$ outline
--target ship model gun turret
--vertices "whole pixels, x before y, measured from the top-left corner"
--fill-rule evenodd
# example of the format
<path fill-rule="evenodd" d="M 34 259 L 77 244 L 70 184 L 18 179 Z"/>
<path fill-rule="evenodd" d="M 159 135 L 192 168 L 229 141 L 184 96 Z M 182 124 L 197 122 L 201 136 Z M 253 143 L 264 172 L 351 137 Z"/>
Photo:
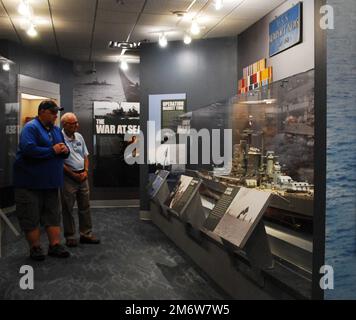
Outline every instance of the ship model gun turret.
<path fill-rule="evenodd" d="M 282 172 L 282 164 L 278 161 L 279 157 L 274 151 L 270 150 L 264 152 L 264 144 L 263 131 L 258 131 L 254 130 L 250 127 L 244 130 L 241 137 L 240 143 L 234 146 L 234 153 L 231 176 L 238 179 L 236 179 L 240 185 L 252 188 L 257 187 L 261 189 L 265 189 L 284 192 L 303 193 L 312 193 L 313 189 L 313 185 L 311 185 L 307 182 L 302 182 L 294 181 L 290 176 L 286 175 Z"/>

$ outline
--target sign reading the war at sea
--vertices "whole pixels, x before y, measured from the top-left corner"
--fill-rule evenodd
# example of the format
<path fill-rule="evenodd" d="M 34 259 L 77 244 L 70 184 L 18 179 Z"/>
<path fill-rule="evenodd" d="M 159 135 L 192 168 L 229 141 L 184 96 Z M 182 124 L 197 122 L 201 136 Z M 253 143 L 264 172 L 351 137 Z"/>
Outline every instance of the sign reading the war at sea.
<path fill-rule="evenodd" d="M 302 41 L 302 3 L 297 4 L 283 14 L 271 22 L 269 26 L 269 53 L 270 57 L 271 57 L 287 49 L 288 49 Z"/>
<path fill-rule="evenodd" d="M 186 111 L 186 101 L 185 99 L 182 99 L 178 100 L 162 100 L 161 102 L 162 118 L 162 129 L 170 129 L 174 131 L 176 134 L 178 126 L 180 124 L 179 119 L 180 121 L 179 116 L 183 115 Z"/>
<path fill-rule="evenodd" d="M 128 165 L 124 159 L 124 152 L 127 146 L 132 143 L 137 143 L 137 139 L 140 133 L 139 119 L 140 111 L 140 104 L 135 102 L 123 102 L 119 103 L 115 102 L 95 101 L 94 104 L 94 149 L 96 161 L 94 167 L 94 186 L 99 187 L 133 187 L 137 185 L 139 178 L 137 165 Z M 124 137 L 126 133 L 132 135 L 131 141 L 125 141 Z"/>

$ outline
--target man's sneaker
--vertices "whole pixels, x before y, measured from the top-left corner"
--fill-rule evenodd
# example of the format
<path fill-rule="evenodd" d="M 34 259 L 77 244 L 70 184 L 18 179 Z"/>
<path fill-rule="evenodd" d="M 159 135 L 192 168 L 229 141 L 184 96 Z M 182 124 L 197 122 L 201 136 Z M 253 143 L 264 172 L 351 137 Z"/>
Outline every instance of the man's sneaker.
<path fill-rule="evenodd" d="M 57 244 L 53 246 L 49 246 L 48 253 L 49 256 L 61 258 L 66 258 L 70 256 L 70 253 L 66 250 L 64 246 L 60 244 Z"/>
<path fill-rule="evenodd" d="M 85 244 L 100 244 L 100 239 L 97 238 L 93 235 L 81 235 L 80 238 L 80 243 Z"/>
<path fill-rule="evenodd" d="M 68 238 L 67 240 L 66 238 L 66 246 L 69 247 L 76 247 L 78 246 L 78 242 L 77 239 Z"/>
<path fill-rule="evenodd" d="M 45 255 L 41 247 L 39 246 L 35 246 L 30 249 L 30 258 L 37 261 L 43 261 L 45 259 Z"/>

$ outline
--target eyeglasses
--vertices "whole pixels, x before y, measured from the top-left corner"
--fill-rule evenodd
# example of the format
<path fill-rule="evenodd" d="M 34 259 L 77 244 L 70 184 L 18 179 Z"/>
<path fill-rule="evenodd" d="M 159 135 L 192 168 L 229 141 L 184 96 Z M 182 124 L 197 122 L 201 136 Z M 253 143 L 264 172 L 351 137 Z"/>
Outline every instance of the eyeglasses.
<path fill-rule="evenodd" d="M 78 123 L 78 121 L 74 121 L 76 122 L 66 122 L 66 124 L 71 125 L 77 125 Z"/>

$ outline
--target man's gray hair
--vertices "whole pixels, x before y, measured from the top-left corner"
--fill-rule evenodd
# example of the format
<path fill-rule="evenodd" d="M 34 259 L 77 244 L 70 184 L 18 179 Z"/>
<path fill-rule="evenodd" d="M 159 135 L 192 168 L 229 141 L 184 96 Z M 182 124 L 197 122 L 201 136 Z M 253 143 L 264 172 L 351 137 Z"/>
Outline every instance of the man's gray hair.
<path fill-rule="evenodd" d="M 67 120 L 72 117 L 75 117 L 76 119 L 76 115 L 75 114 L 71 112 L 68 112 L 64 114 L 61 118 L 61 122 L 62 124 L 69 121 Z"/>

